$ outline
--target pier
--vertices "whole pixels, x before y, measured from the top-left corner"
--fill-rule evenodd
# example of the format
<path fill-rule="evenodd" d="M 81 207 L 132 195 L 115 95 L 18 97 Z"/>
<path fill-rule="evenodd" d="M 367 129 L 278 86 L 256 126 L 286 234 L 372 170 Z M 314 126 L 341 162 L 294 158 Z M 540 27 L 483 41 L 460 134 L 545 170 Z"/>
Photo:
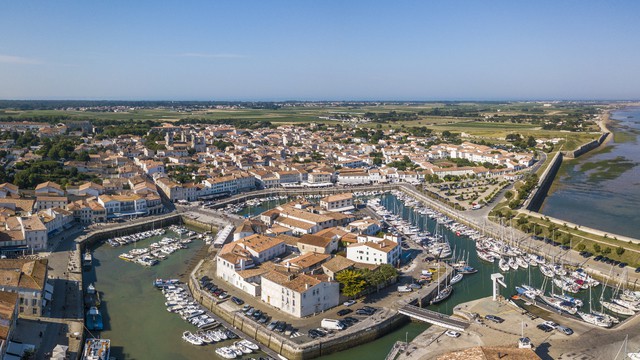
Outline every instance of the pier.
<path fill-rule="evenodd" d="M 410 318 L 425 322 L 448 329 L 461 332 L 466 330 L 469 325 L 469 323 L 460 319 L 454 319 L 453 317 L 437 312 L 411 305 L 407 305 L 400 309 L 399 308 L 399 313 L 410 317 Z"/>

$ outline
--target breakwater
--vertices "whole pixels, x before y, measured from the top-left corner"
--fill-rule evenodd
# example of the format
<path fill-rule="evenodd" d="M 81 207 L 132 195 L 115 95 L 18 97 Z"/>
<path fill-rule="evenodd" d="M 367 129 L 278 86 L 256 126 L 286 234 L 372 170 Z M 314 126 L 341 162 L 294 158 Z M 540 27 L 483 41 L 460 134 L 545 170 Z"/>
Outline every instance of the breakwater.
<path fill-rule="evenodd" d="M 610 134 L 609 132 L 604 132 L 598 139 L 594 140 L 582 145 L 576 149 L 572 151 L 563 151 L 564 156 L 568 158 L 576 158 L 598 147 L 603 144 L 606 139 Z"/>
<path fill-rule="evenodd" d="M 564 156 L 562 152 L 558 151 L 542 174 L 538 180 L 538 183 L 536 187 L 532 192 L 523 205 L 523 208 L 532 211 L 538 211 L 541 207 L 563 161 Z"/>

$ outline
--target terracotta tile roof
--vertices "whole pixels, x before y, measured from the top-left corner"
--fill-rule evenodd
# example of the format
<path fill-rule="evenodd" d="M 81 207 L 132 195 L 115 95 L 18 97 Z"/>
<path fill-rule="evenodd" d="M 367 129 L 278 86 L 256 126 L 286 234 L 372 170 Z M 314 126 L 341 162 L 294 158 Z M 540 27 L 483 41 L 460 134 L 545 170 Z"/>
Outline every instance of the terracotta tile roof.
<path fill-rule="evenodd" d="M 349 247 L 357 247 L 364 246 L 380 251 L 387 253 L 391 252 L 398 244 L 392 241 L 388 240 L 383 240 L 378 243 L 373 242 L 369 242 L 357 243 L 349 245 Z"/>
<path fill-rule="evenodd" d="M 330 258 L 332 256 L 328 254 L 322 254 L 316 253 L 310 252 L 312 253 L 307 253 L 299 256 L 290 260 L 287 260 L 286 263 L 295 268 L 304 269 L 308 268 L 323 262 Z"/>
<path fill-rule="evenodd" d="M 328 261 L 321 266 L 334 273 L 347 269 L 355 265 L 355 262 L 346 258 L 342 256 L 337 255 Z"/>
<path fill-rule="evenodd" d="M 284 241 L 276 237 L 272 237 L 258 234 L 254 234 L 238 241 L 238 242 L 243 244 L 247 248 L 251 249 L 259 253 L 263 252 L 278 245 L 283 243 Z"/>
<path fill-rule="evenodd" d="M 325 248 L 331 243 L 331 238 L 328 238 L 314 235 L 306 234 L 299 239 L 298 243 L 313 246 Z"/>
<path fill-rule="evenodd" d="M 353 194 L 351 193 L 342 193 L 340 194 L 330 195 L 321 199 L 321 201 L 328 202 L 342 201 L 343 200 L 353 199 Z"/>
<path fill-rule="evenodd" d="M 48 263 L 47 259 L 34 260 L 22 259 L 0 259 L 0 285 L 17 286 L 24 288 L 43 291 L 46 280 L 46 275 Z"/>

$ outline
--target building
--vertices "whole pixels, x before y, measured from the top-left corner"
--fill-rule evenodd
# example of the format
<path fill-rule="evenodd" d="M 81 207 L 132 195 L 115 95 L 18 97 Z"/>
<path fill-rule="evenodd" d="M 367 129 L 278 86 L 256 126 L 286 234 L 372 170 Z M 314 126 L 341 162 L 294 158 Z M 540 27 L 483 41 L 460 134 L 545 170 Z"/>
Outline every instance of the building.
<path fill-rule="evenodd" d="M 352 210 L 354 209 L 353 200 L 353 193 L 344 193 L 340 194 L 332 195 L 325 197 L 320 200 L 320 205 L 324 210 L 339 212 Z"/>
<path fill-rule="evenodd" d="M 106 209 L 106 214 L 107 218 L 113 218 L 127 216 L 142 216 L 148 214 L 147 205 L 147 201 L 139 195 L 135 194 L 129 195 L 102 195 L 98 197 L 98 203 Z"/>
<path fill-rule="evenodd" d="M 309 234 L 305 234 L 298 240 L 297 245 L 298 250 L 303 254 L 308 253 L 331 254 L 338 249 L 338 236 L 330 237 L 325 237 Z"/>
<path fill-rule="evenodd" d="M 234 242 L 224 245 L 218 253 L 216 257 L 216 276 L 244 291 L 254 296 L 260 296 L 260 275 L 268 269 L 268 265 L 264 264 L 259 267 L 260 270 L 252 271 L 245 271 L 256 269 L 257 265 L 268 261 L 284 253 L 286 249 L 285 242 L 281 239 L 255 234 Z"/>
<path fill-rule="evenodd" d="M 6 291 L 0 291 L 0 358 L 5 358 L 6 351 L 18 318 L 18 300 L 19 296 L 17 293 Z"/>
<path fill-rule="evenodd" d="M 376 243 L 370 241 L 364 242 L 360 242 L 352 244 L 347 247 L 347 259 L 360 263 L 373 264 L 390 264 L 395 266 L 399 263 L 401 248 L 399 244 L 390 240 L 386 239 Z"/>
<path fill-rule="evenodd" d="M 56 196 L 64 196 L 64 191 L 59 184 L 52 182 L 48 181 L 37 185 L 35 189 L 35 195 L 38 196 L 44 195 L 45 196 L 49 195 Z"/>
<path fill-rule="evenodd" d="M 329 280 L 325 275 L 313 276 L 303 274 L 285 273 L 273 270 L 265 274 L 261 275 L 261 300 L 279 310 L 299 318 L 305 317 L 319 313 L 336 306 L 339 304 L 339 283 Z"/>
<path fill-rule="evenodd" d="M 68 203 L 68 198 L 64 196 L 37 196 L 36 199 L 35 206 L 36 210 L 43 210 L 53 208 L 55 207 L 60 208 L 64 208 Z"/>
<path fill-rule="evenodd" d="M 354 268 L 355 262 L 346 258 L 342 256 L 336 255 L 331 259 L 323 263 L 322 267 L 324 274 L 328 276 L 330 280 L 335 280 L 335 276 L 340 272 L 345 270 Z"/>
<path fill-rule="evenodd" d="M 18 294 L 18 313 L 33 316 L 38 316 L 42 315 L 42 311 L 46 304 L 51 298 L 53 287 L 47 283 L 48 263 L 47 259 L 34 260 L 24 259 L 0 259 L 0 290 L 13 292 Z"/>
<path fill-rule="evenodd" d="M 379 221 L 369 218 L 365 218 L 360 220 L 354 221 L 348 224 L 346 228 L 350 231 L 360 234 L 369 235 L 375 235 L 381 231 L 381 225 Z"/>

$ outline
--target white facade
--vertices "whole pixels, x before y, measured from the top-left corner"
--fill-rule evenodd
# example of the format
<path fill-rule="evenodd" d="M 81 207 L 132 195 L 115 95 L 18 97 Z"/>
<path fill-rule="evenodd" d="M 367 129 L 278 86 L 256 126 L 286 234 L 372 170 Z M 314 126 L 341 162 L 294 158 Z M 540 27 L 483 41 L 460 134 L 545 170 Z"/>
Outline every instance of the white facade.
<path fill-rule="evenodd" d="M 336 306 L 339 304 L 339 284 L 336 282 L 329 282 L 323 281 L 314 286 L 308 285 L 299 290 L 295 290 L 283 285 L 279 284 L 262 276 L 261 287 L 261 300 L 278 309 L 293 316 L 300 318 L 316 314 Z M 306 275 L 298 275 L 300 276 L 309 277 Z"/>

